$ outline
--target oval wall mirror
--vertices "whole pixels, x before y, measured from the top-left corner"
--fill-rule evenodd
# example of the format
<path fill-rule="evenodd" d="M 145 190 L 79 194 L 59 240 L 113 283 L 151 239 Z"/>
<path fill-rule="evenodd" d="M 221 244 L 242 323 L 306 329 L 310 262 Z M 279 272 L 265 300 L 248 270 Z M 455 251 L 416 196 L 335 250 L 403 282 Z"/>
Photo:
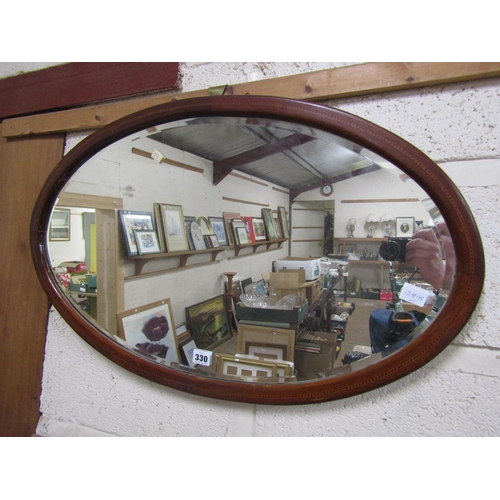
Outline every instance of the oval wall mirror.
<path fill-rule="evenodd" d="M 270 97 L 222 96 L 171 102 L 127 116 L 90 135 L 65 156 L 44 185 L 33 213 L 31 229 L 32 253 L 39 278 L 52 303 L 76 333 L 110 360 L 142 377 L 179 390 L 215 398 L 262 404 L 299 404 L 333 400 L 365 392 L 397 380 L 429 362 L 454 339 L 475 309 L 484 281 L 484 258 L 479 234 L 470 211 L 456 187 L 432 160 L 401 138 L 365 120 L 323 105 Z"/>

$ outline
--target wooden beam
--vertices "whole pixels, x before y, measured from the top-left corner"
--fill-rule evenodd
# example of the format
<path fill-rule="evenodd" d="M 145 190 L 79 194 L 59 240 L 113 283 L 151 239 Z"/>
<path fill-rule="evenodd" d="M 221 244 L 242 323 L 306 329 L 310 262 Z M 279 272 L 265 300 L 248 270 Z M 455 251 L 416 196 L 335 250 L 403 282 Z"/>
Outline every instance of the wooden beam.
<path fill-rule="evenodd" d="M 161 163 L 169 164 L 169 165 L 200 173 L 204 173 L 204 169 L 196 167 L 180 162 L 163 157 L 160 162 Z M 132 148 L 131 151 L 132 153 L 149 159 L 153 159 L 152 155 L 148 152 L 137 148 Z"/>
<path fill-rule="evenodd" d="M 292 148 L 310 142 L 315 138 L 297 133 L 277 140 L 223 160 L 213 162 L 213 184 L 216 185 L 223 180 L 226 176 L 230 174 L 233 169 L 237 169 L 245 165 L 282 152 Z"/>
<path fill-rule="evenodd" d="M 500 76 L 500 62 L 444 62 L 428 63 L 424 62 L 402 63 L 367 63 L 301 74 L 226 86 L 226 94 L 237 95 L 266 95 L 317 101 L 438 85 L 456 82 L 469 81 Z M 211 95 L 209 89 L 197 91 L 150 96 L 130 101 L 124 101 L 21 118 L 4 120 L 3 132 L 5 137 L 13 137 L 37 134 L 44 134 L 98 129 L 126 115 L 152 106 L 166 103 L 170 101 Z"/>
<path fill-rule="evenodd" d="M 0 171 L 2 178 L 0 189 L 0 211 L 3 220 L 0 248 L 3 265 L 0 280 L 1 299 L 0 308 L 0 437 L 30 436 L 34 434 L 40 414 L 40 402 L 42 373 L 49 308 L 48 299 L 41 286 L 32 263 L 29 240 L 31 215 L 39 192 L 48 176 L 62 156 L 64 141 L 64 136 L 32 138 L 8 141 L 2 138 L 0 124 Z"/>
<path fill-rule="evenodd" d="M 81 63 L 69 63 L 11 77 L 0 80 L 0 119 L 9 117 L 25 115 L 43 111 L 69 108 L 111 99 L 160 91 L 179 89 L 179 62 L 138 62 L 83 62 Z"/>

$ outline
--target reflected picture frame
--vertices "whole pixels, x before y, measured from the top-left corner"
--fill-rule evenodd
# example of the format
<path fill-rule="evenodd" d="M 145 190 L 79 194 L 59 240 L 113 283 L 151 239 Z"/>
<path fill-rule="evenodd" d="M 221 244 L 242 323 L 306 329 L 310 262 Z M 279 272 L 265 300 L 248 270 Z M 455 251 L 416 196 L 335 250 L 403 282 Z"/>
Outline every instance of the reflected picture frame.
<path fill-rule="evenodd" d="M 168 252 L 183 251 L 189 251 L 189 245 L 187 237 L 182 205 L 164 204 L 162 203 L 161 205 L 165 239 Z"/>
<path fill-rule="evenodd" d="M 247 231 L 246 227 L 236 227 L 235 230 L 235 236 L 237 240 L 237 245 L 242 245 L 249 244 L 250 242 Z"/>
<path fill-rule="evenodd" d="M 262 208 L 262 218 L 263 218 L 268 240 L 270 241 L 277 240 L 278 238 L 277 232 L 274 224 L 274 220 L 272 212 L 272 209 L 266 208 Z"/>
<path fill-rule="evenodd" d="M 190 337 L 180 341 L 180 349 L 181 359 L 181 363 L 194 369 L 197 365 L 193 360 L 193 351 L 197 348 L 196 343 L 193 337 Z"/>
<path fill-rule="evenodd" d="M 396 217 L 395 226 L 395 236 L 398 237 L 411 238 L 414 233 L 415 221 L 415 217 Z"/>
<path fill-rule="evenodd" d="M 240 219 L 240 213 L 232 212 L 223 212 L 223 218 L 225 225 L 226 233 L 228 240 L 228 245 L 232 246 L 233 245 L 235 244 L 234 237 L 234 235 L 231 221 L 234 219 Z"/>
<path fill-rule="evenodd" d="M 209 216 L 208 219 L 211 226 L 213 232 L 217 238 L 219 246 L 228 246 L 229 244 L 228 236 L 226 231 L 225 222 L 223 217 L 217 217 Z"/>
<path fill-rule="evenodd" d="M 223 294 L 217 296 L 185 308 L 186 316 L 186 324 L 198 348 L 202 349 L 211 350 L 217 346 L 229 340 L 232 336 L 232 332 L 229 323 L 226 306 L 226 298 Z"/>
<path fill-rule="evenodd" d="M 122 312 L 117 314 L 117 326 L 118 336 L 129 346 L 147 357 L 159 358 L 167 364 L 172 363 L 179 363 L 180 359 L 176 329 L 170 299 L 166 298 L 149 304 Z"/>
<path fill-rule="evenodd" d="M 258 241 L 265 241 L 267 237 L 266 234 L 266 230 L 263 218 L 252 218 L 252 222 L 253 230 L 255 236 L 255 240 Z"/>
<path fill-rule="evenodd" d="M 283 350 L 282 360 L 294 362 L 295 334 L 295 330 L 289 329 L 283 329 L 244 324 L 240 322 L 238 327 L 237 352 L 243 354 L 249 354 L 250 346 L 256 346 L 258 345 L 265 346 L 269 345 Z"/>
<path fill-rule="evenodd" d="M 145 255 L 152 254 L 161 253 L 157 232 L 154 230 L 135 230 L 134 233 L 136 241 L 138 251 L 138 255 Z"/>
<path fill-rule="evenodd" d="M 188 246 L 190 251 L 196 250 L 192 236 L 191 231 L 191 224 L 196 221 L 196 217 L 192 216 L 184 216 L 184 220 L 186 232 L 186 234 L 188 241 Z"/>
<path fill-rule="evenodd" d="M 338 246 L 338 255 L 342 255 L 351 254 L 356 255 L 356 253 L 357 249 L 356 244 L 346 243 L 339 243 Z"/>
<path fill-rule="evenodd" d="M 151 212 L 119 210 L 118 213 L 124 239 L 126 254 L 130 257 L 139 255 L 139 252 L 135 235 L 135 230 L 155 230 L 155 225 L 152 211 Z"/>
<path fill-rule="evenodd" d="M 49 232 L 49 241 L 70 241 L 71 221 L 71 210 L 68 208 L 55 208 L 52 213 L 50 221 Z"/>
<path fill-rule="evenodd" d="M 289 237 L 289 231 L 287 217 L 286 212 L 286 208 L 282 206 L 278 206 L 278 218 L 280 222 L 282 231 L 282 234 L 284 239 L 288 239 Z"/>

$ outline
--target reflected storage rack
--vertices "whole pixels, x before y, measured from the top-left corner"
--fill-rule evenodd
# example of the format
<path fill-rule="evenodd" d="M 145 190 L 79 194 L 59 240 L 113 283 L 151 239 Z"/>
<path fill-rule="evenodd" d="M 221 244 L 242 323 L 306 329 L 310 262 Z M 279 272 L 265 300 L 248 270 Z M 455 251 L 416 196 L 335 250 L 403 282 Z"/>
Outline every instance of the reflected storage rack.
<path fill-rule="evenodd" d="M 348 259 L 350 269 L 352 270 L 356 267 L 362 267 L 377 268 L 380 280 L 380 290 L 384 289 L 384 272 L 390 266 L 389 262 L 382 260 L 358 259 Z M 387 238 L 352 238 L 349 237 L 345 238 L 338 238 L 338 244 L 339 252 L 345 255 L 348 247 L 351 244 L 355 244 L 359 243 L 373 247 L 376 243 L 376 250 L 378 253 L 378 248 L 382 242 L 387 241 Z"/>

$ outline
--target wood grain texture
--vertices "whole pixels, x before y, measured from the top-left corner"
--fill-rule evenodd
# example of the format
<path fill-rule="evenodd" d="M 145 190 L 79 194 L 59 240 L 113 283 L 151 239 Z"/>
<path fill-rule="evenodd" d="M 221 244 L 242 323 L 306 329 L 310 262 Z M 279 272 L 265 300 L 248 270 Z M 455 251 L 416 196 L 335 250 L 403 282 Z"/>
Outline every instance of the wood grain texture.
<path fill-rule="evenodd" d="M 0 80 L 0 119 L 15 116 L 19 116 L 44 111 L 67 108 L 127 96 L 143 94 L 163 90 L 171 90 L 179 87 L 179 62 L 154 63 L 150 62 L 81 62 L 65 64 L 23 74 Z"/>
<path fill-rule="evenodd" d="M 370 94 L 437 85 L 461 81 L 467 81 L 500 76 L 500 63 L 496 62 L 474 63 L 415 63 L 369 63 L 233 85 L 226 87 L 226 94 L 239 95 L 264 95 L 316 101 L 352 96 Z M 56 112 L 24 118 L 4 120 L 4 137 L 11 137 L 27 135 L 98 129 L 122 117 L 149 107 L 177 100 L 199 97 L 209 97 L 211 92 L 207 89 L 189 92 L 150 96 L 133 100 L 90 106 L 74 110 Z"/>
<path fill-rule="evenodd" d="M 0 436 L 31 436 L 35 431 L 39 416 L 42 368 L 44 356 L 49 302 L 41 286 L 32 263 L 29 240 L 31 214 L 38 194 L 49 173 L 62 156 L 64 137 L 42 137 L 10 141 L 0 138 L 0 170 L 2 178 L 0 201 L 0 216 L 2 223 L 2 237 L 0 241 L 0 250 L 3 260 L 3 267 L 0 276 Z"/>

